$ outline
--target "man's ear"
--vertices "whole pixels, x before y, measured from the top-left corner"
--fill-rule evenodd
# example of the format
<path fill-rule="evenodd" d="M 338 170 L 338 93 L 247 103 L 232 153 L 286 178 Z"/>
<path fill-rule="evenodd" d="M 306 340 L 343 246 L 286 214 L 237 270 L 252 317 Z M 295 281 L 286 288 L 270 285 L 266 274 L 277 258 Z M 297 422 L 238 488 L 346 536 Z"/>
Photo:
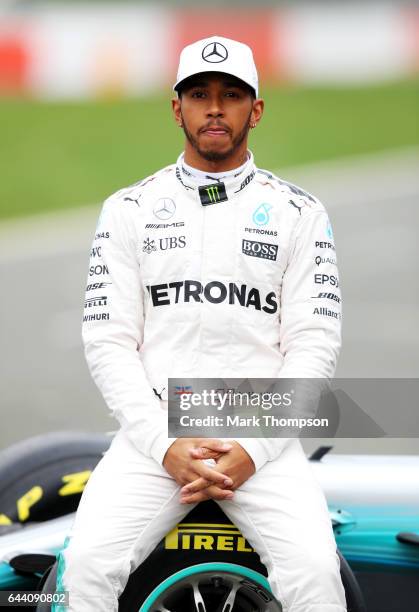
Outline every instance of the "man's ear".
<path fill-rule="evenodd" d="M 176 124 L 177 123 L 178 127 L 182 127 L 181 104 L 181 100 L 178 98 L 173 98 L 172 101 L 172 109 Z"/>
<path fill-rule="evenodd" d="M 259 122 L 260 121 L 264 111 L 264 100 L 262 99 L 257 99 L 253 101 L 253 105 L 250 122 L 256 126 Z"/>

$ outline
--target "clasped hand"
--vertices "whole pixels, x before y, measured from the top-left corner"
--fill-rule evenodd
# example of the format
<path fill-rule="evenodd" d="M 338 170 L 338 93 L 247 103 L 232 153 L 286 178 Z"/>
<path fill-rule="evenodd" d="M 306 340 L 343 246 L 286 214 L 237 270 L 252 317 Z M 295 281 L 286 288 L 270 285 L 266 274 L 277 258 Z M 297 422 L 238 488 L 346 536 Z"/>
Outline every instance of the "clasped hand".
<path fill-rule="evenodd" d="M 234 441 L 226 443 L 216 439 L 196 438 L 178 438 L 170 447 L 166 453 L 163 464 L 166 470 L 182 488 L 180 502 L 186 504 L 197 503 L 211 498 L 217 500 L 231 500 L 234 496 L 234 490 L 243 484 L 255 471 L 254 463 L 248 454 L 238 442 Z M 214 459 L 216 463 L 213 467 L 205 463 L 205 459 Z"/>

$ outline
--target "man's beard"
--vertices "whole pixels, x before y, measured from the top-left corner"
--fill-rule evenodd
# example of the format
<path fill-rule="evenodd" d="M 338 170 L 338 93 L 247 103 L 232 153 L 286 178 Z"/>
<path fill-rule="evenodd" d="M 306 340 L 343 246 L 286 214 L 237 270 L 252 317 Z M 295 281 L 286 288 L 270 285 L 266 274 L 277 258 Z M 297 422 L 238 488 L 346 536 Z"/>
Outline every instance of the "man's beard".
<path fill-rule="evenodd" d="M 231 147 L 226 152 L 211 151 L 200 148 L 198 142 L 188 130 L 185 125 L 185 121 L 183 119 L 183 130 L 187 139 L 192 146 L 203 159 L 210 162 L 223 161 L 231 157 L 243 143 L 247 137 L 249 130 L 249 123 L 251 112 L 250 112 L 249 116 L 245 123 L 243 128 L 239 133 L 232 141 Z"/>

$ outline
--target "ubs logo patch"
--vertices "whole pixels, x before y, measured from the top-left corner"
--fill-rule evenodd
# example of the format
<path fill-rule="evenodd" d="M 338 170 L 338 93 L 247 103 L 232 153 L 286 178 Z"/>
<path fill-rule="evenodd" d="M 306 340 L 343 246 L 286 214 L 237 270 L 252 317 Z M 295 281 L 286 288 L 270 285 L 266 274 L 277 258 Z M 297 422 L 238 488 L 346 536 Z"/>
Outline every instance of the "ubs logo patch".
<path fill-rule="evenodd" d="M 256 241 L 252 241 L 244 239 L 242 239 L 242 253 L 249 256 L 267 259 L 274 261 L 277 259 L 278 245 Z"/>
<path fill-rule="evenodd" d="M 184 248 L 186 245 L 186 240 L 185 236 L 176 236 L 174 237 L 169 237 L 159 238 L 156 246 L 156 239 L 147 238 L 143 241 L 144 245 L 142 251 L 150 254 L 155 251 L 163 251 L 176 248 Z"/>

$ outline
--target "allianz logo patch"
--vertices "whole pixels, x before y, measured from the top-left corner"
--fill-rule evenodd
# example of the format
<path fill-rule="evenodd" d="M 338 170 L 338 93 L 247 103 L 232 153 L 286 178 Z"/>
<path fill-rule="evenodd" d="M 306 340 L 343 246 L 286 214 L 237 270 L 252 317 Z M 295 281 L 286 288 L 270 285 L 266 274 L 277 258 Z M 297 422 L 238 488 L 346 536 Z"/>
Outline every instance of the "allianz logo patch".
<path fill-rule="evenodd" d="M 256 241 L 242 239 L 242 253 L 249 256 L 272 260 L 273 261 L 277 260 L 278 245 Z"/>

